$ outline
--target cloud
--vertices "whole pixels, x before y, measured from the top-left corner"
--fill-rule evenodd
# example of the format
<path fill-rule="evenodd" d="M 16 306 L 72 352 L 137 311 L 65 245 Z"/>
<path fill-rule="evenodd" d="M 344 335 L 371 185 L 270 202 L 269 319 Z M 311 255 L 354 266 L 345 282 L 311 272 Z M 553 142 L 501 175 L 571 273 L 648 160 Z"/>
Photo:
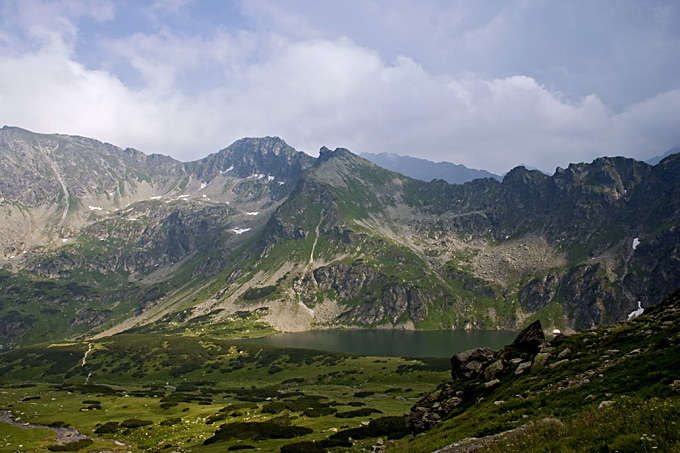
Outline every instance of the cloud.
<path fill-rule="evenodd" d="M 43 23 L 47 33 L 26 38 L 15 32 L 0 37 L 0 124 L 16 125 L 40 132 L 58 132 L 89 136 L 122 146 L 171 155 L 182 160 L 197 159 L 245 136 L 279 135 L 295 147 L 313 154 L 322 146 L 344 146 L 356 152 L 391 152 L 436 160 L 445 160 L 502 173 L 521 163 L 550 171 L 574 161 L 587 161 L 604 154 L 650 158 L 680 143 L 680 90 L 666 90 L 616 113 L 594 92 L 577 97 L 541 83 L 535 76 L 518 73 L 496 77 L 483 72 L 434 70 L 412 56 L 400 53 L 391 57 L 346 37 L 325 38 L 322 32 L 309 28 L 304 37 L 239 28 L 217 27 L 201 34 L 159 26 L 113 38 L 103 38 L 100 44 L 106 57 L 97 65 L 81 63 L 76 51 L 79 16 L 111 21 L 115 10 L 82 8 L 75 12 L 52 12 L 59 20 L 42 19 L 30 24 Z M 468 26 L 488 48 L 499 28 Z M 172 2 L 164 11 L 177 12 L 189 7 L 183 2 Z M 494 19 L 509 24 L 515 17 L 506 12 Z M 296 23 L 304 19 L 292 13 L 285 23 Z"/>

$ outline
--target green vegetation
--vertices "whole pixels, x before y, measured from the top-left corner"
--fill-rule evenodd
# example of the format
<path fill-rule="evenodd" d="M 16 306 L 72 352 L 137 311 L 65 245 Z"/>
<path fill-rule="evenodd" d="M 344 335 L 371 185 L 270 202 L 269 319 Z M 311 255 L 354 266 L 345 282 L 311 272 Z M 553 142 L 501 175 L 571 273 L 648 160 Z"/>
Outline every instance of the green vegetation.
<path fill-rule="evenodd" d="M 327 447 L 353 444 L 358 448 L 368 448 L 374 440 L 371 436 L 389 420 L 399 420 L 415 401 L 447 379 L 448 369 L 430 364 L 436 361 L 407 358 L 381 358 L 290 348 L 278 348 L 210 337 L 164 336 L 156 334 L 126 334 L 86 343 L 36 345 L 0 354 L 0 410 L 8 410 L 21 423 L 28 422 L 45 426 L 70 426 L 95 441 L 77 451 L 94 451 L 105 448 L 115 449 L 112 438 L 140 450 L 211 451 L 234 450 L 247 445 L 267 451 L 276 451 L 288 445 L 311 443 Z M 35 442 L 37 449 L 56 445 L 53 432 L 41 429 L 23 430 L 42 433 Z M 345 438 L 331 437 L 349 430 L 352 443 Z M 91 346 L 85 365 L 81 359 Z"/>
<path fill-rule="evenodd" d="M 523 432 L 505 434 L 496 441 L 495 451 L 594 451 L 674 451 L 680 450 L 680 432 L 674 424 L 680 408 L 680 291 L 676 291 L 666 302 L 651 308 L 642 316 L 631 322 L 600 327 L 571 336 L 554 338 L 541 361 L 536 353 L 506 348 L 505 355 L 535 362 L 527 373 L 515 375 L 513 366 L 499 376 L 500 381 L 488 386 L 489 379 L 482 377 L 453 381 L 439 387 L 438 392 L 448 395 L 459 394 L 462 400 L 443 420 L 428 431 L 394 445 L 396 451 L 427 452 L 469 437 L 483 437 L 505 432 L 531 422 L 537 423 Z M 558 419 L 557 423 L 541 423 L 545 419 Z"/>

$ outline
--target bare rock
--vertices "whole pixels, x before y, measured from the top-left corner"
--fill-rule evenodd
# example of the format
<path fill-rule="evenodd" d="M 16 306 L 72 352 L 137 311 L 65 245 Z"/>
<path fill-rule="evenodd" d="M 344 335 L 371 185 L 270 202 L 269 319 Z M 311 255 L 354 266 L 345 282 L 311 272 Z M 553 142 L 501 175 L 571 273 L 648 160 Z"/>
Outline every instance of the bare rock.
<path fill-rule="evenodd" d="M 520 332 L 515 339 L 512 344 L 513 347 L 529 349 L 536 349 L 540 347 L 543 342 L 545 342 L 545 336 L 539 320 L 536 320 Z"/>
<path fill-rule="evenodd" d="M 546 352 L 541 352 L 537 354 L 536 355 L 534 359 L 534 366 L 538 368 L 538 367 L 542 367 L 546 364 L 550 357 L 550 353 Z"/>
<path fill-rule="evenodd" d="M 490 365 L 484 370 L 484 376 L 486 380 L 493 380 L 505 370 L 505 366 L 504 365 L 503 360 L 499 359 L 494 362 Z"/>
<path fill-rule="evenodd" d="M 494 357 L 494 351 L 489 348 L 477 348 L 460 352 L 452 356 L 450 360 L 452 368 L 451 374 L 453 379 L 466 379 L 479 375 L 483 368 L 483 365 Z"/>
<path fill-rule="evenodd" d="M 527 361 L 529 362 L 524 362 L 520 363 L 514 373 L 515 375 L 519 375 L 523 374 L 531 367 L 532 363 L 533 362 Z"/>

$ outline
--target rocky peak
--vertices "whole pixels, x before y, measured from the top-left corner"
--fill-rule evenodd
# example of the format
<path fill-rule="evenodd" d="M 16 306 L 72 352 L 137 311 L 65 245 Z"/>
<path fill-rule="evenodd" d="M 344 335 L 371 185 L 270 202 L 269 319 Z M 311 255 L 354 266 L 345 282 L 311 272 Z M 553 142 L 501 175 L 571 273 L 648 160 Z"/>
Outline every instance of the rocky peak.
<path fill-rule="evenodd" d="M 290 184 L 298 180 L 304 170 L 311 167 L 315 160 L 314 158 L 289 146 L 286 142 L 277 137 L 266 137 L 262 138 L 246 138 L 238 140 L 228 147 L 216 153 L 199 160 L 187 164 L 187 169 L 206 182 L 221 174 L 246 178 L 251 176 L 272 178 Z"/>

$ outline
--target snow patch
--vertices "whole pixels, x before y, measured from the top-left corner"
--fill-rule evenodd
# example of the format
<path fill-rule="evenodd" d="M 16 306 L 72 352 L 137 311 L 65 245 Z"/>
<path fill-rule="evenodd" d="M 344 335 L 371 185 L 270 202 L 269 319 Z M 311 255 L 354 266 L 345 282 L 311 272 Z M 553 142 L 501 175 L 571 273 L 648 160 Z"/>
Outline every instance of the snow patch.
<path fill-rule="evenodd" d="M 276 176 L 270 175 L 269 176 L 268 174 L 267 179 L 269 182 L 274 181 L 275 177 Z"/>
<path fill-rule="evenodd" d="M 189 197 L 189 195 L 181 195 L 176 198 L 181 199 Z"/>
<path fill-rule="evenodd" d="M 15 258 L 15 255 L 11 255 L 13 256 L 9 256 L 9 259 L 11 259 Z"/>
<path fill-rule="evenodd" d="M 139 219 L 137 218 L 133 218 L 131 217 L 126 220 L 133 221 L 135 221 Z"/>
<path fill-rule="evenodd" d="M 202 198 L 207 198 L 207 196 L 208 195 L 204 194 L 203 193 Z"/>
<path fill-rule="evenodd" d="M 202 183 L 199 190 L 200 190 L 206 187 L 207 185 L 206 183 Z"/>
<path fill-rule="evenodd" d="M 634 238 L 633 241 L 632 245 L 632 249 L 635 250 L 638 246 L 640 243 L 639 238 Z"/>
<path fill-rule="evenodd" d="M 257 176 L 257 180 L 259 180 L 265 177 L 267 175 L 262 174 L 258 174 Z"/>
<path fill-rule="evenodd" d="M 283 181 L 279 181 L 278 183 L 279 185 L 283 185 L 286 183 Z"/>
<path fill-rule="evenodd" d="M 153 196 L 149 198 L 152 200 L 158 200 L 162 198 L 162 196 Z"/>
<path fill-rule="evenodd" d="M 644 310 L 644 308 L 642 308 L 641 303 L 642 302 L 638 301 L 638 309 L 633 311 L 632 312 L 628 314 L 628 321 L 629 321 L 643 314 Z"/>
<path fill-rule="evenodd" d="M 233 170 L 234 168 L 234 167 L 232 164 L 229 168 L 221 172 L 224 173 L 225 173 Z"/>
<path fill-rule="evenodd" d="M 250 230 L 252 229 L 250 228 L 245 228 L 243 229 L 235 228 L 231 230 L 239 235 Z"/>
<path fill-rule="evenodd" d="M 62 243 L 66 243 L 68 240 L 68 238 L 63 238 L 61 239 Z"/>
<path fill-rule="evenodd" d="M 256 216 L 260 213 L 258 212 L 248 212 L 245 214 L 252 216 Z"/>
<path fill-rule="evenodd" d="M 102 209 L 102 207 L 94 206 L 88 206 L 90 210 L 97 210 L 101 211 Z"/>

